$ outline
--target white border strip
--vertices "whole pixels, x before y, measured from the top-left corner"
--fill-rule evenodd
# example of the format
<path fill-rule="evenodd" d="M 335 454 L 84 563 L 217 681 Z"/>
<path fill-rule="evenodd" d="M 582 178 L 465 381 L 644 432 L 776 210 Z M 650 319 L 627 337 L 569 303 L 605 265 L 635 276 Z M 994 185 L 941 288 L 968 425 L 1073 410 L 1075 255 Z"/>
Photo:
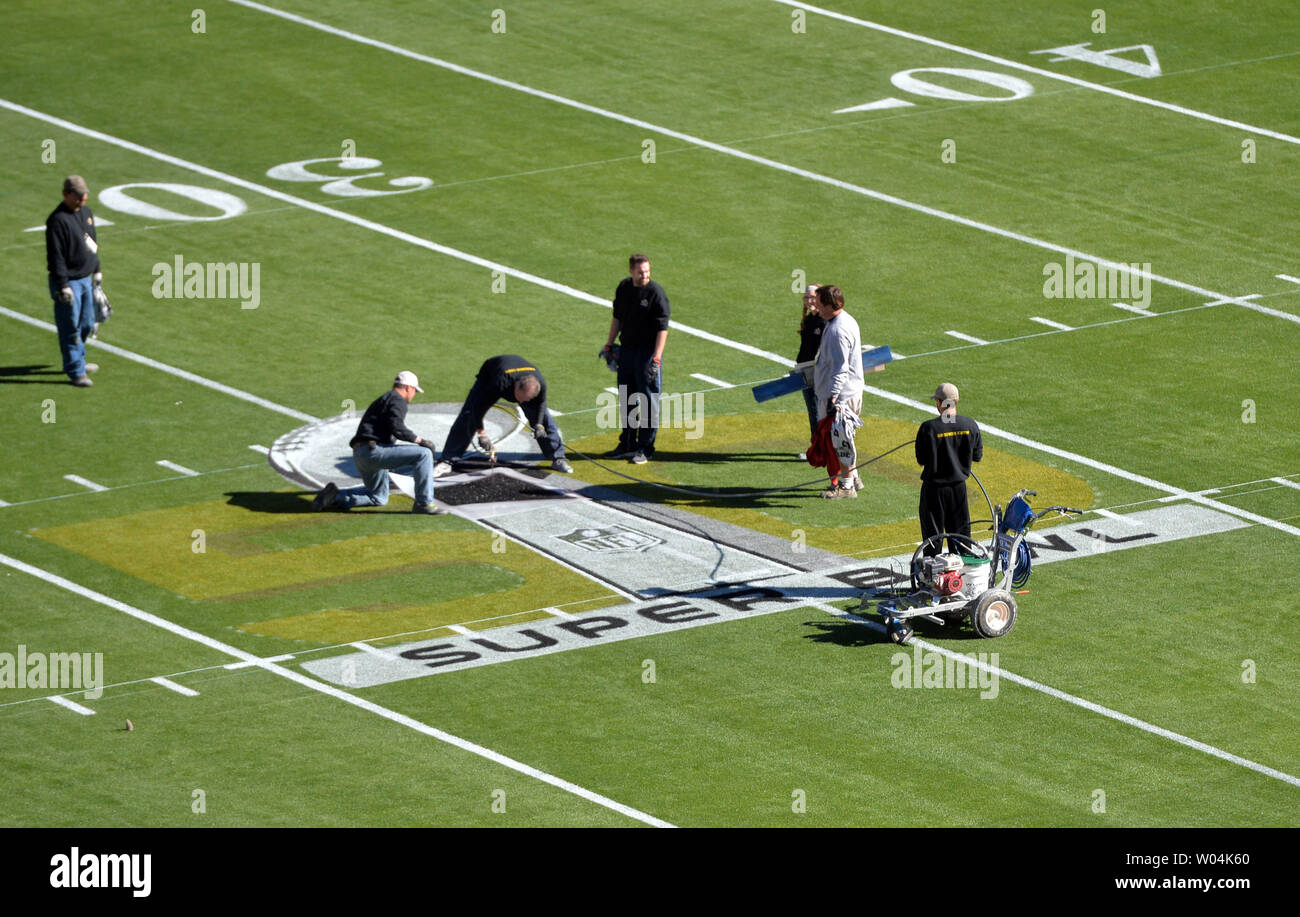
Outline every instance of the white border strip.
<path fill-rule="evenodd" d="M 0 563 L 184 638 L 237 658 L 249 666 L 256 666 L 309 689 L 324 694 L 545 783 L 638 821 L 655 827 L 675 827 L 667 822 L 489 749 L 441 730 L 296 671 L 291 670 L 153 614 L 144 611 L 56 575 L 0 553 Z"/>

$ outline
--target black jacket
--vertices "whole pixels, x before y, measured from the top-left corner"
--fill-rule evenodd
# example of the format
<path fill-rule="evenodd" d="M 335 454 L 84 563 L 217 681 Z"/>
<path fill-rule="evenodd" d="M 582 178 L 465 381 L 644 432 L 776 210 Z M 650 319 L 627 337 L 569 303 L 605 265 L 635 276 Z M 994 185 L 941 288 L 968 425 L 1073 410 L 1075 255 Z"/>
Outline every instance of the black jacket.
<path fill-rule="evenodd" d="M 86 242 L 87 235 L 98 244 L 93 215 L 89 206 L 83 205 L 76 213 L 69 209 L 66 204 L 62 203 L 47 218 L 45 235 L 48 271 L 56 287 L 63 287 L 69 280 L 84 278 L 100 270 L 100 262 L 97 254 Z"/>
<path fill-rule="evenodd" d="M 404 424 L 409 404 L 395 389 L 391 389 L 375 400 L 367 409 L 349 446 L 355 448 L 358 443 L 364 440 L 372 440 L 380 444 L 393 445 L 398 439 L 409 442 L 415 442 L 419 437 Z"/>

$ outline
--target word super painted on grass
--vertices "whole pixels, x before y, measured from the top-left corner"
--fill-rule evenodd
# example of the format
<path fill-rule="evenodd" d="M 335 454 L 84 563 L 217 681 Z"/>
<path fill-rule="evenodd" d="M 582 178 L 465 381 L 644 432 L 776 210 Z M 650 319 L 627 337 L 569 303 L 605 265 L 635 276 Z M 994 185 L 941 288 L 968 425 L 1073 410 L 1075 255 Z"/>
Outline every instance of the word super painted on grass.
<path fill-rule="evenodd" d="M 28 653 L 25 645 L 19 644 L 16 654 L 6 652 L 0 653 L 0 688 L 6 688 L 74 691 L 83 690 L 87 699 L 97 699 L 103 695 L 103 653 Z"/>
<path fill-rule="evenodd" d="M 148 897 L 151 892 L 151 854 L 81 854 L 79 848 L 74 846 L 68 854 L 57 854 L 50 859 L 51 866 L 50 885 L 55 888 L 132 888 L 134 897 Z"/>
<path fill-rule="evenodd" d="M 980 699 L 995 699 L 999 692 L 999 653 L 987 653 L 967 654 L 972 664 L 932 651 L 924 651 L 914 643 L 911 654 L 896 651 L 891 657 L 891 683 L 894 688 L 910 689 L 915 688 L 980 689 Z"/>
<path fill-rule="evenodd" d="M 154 298 L 217 299 L 241 299 L 241 309 L 257 309 L 260 303 L 260 263 L 238 262 L 185 262 L 182 255 L 177 254 L 173 263 L 158 262 L 153 265 L 152 273 L 155 278 L 152 288 Z"/>
<path fill-rule="evenodd" d="M 686 429 L 685 438 L 689 440 L 702 438 L 704 417 L 703 392 L 666 394 L 652 397 L 640 392 L 627 393 L 627 386 L 619 385 L 617 393 L 606 391 L 599 393 L 596 399 L 598 410 L 596 420 L 597 428 L 604 430 L 655 427 Z"/>
<path fill-rule="evenodd" d="M 1151 263 L 1100 264 L 1089 261 L 1076 262 L 1072 255 L 1067 255 L 1064 266 L 1057 262 L 1045 263 L 1042 273 L 1047 279 L 1043 285 L 1043 296 L 1048 299 L 1131 299 L 1133 304 L 1146 308 L 1151 302 Z"/>

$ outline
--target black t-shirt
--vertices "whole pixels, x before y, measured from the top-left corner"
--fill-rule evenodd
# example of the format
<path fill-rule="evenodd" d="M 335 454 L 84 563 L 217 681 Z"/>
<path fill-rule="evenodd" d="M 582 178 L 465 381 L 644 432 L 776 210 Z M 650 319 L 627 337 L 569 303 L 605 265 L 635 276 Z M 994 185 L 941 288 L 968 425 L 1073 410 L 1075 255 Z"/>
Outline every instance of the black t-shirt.
<path fill-rule="evenodd" d="M 924 482 L 945 485 L 964 482 L 970 473 L 972 463 L 982 460 L 982 441 L 978 425 L 970 418 L 958 414 L 948 418 L 936 417 L 921 424 L 915 442 L 916 461 L 922 466 L 921 478 Z"/>
<path fill-rule="evenodd" d="M 535 425 L 539 422 L 546 404 L 546 382 L 540 371 L 532 364 L 520 356 L 508 354 L 491 358 L 482 365 L 477 376 L 478 380 L 492 389 L 499 398 L 518 404 L 514 389 L 515 384 L 522 378 L 529 376 L 536 377 L 540 385 L 539 393 L 532 399 L 521 406 L 525 416 L 531 425 Z"/>
<path fill-rule="evenodd" d="M 620 344 L 625 347 L 652 347 L 658 332 L 667 330 L 669 326 L 670 306 L 668 298 L 662 287 L 651 279 L 644 287 L 636 287 L 630 276 L 621 281 L 616 291 L 613 302 L 613 315 L 620 323 Z"/>
<path fill-rule="evenodd" d="M 47 251 L 47 269 L 56 286 L 62 287 L 71 279 L 81 279 L 101 270 L 98 255 L 86 241 L 87 236 L 98 243 L 93 214 L 89 206 L 84 205 L 75 212 L 69 209 L 65 203 L 61 203 L 47 218 L 45 238 Z"/>
<path fill-rule="evenodd" d="M 824 319 L 815 314 L 805 314 L 800 326 L 800 345 L 796 362 L 801 363 L 815 360 L 821 341 L 822 332 L 826 323 Z"/>
<path fill-rule="evenodd" d="M 354 437 L 348 445 L 354 448 L 360 440 L 373 440 L 381 444 L 393 445 L 398 439 L 409 442 L 415 442 L 419 437 L 404 424 L 409 404 L 395 389 L 391 389 L 371 403 L 365 412 Z"/>

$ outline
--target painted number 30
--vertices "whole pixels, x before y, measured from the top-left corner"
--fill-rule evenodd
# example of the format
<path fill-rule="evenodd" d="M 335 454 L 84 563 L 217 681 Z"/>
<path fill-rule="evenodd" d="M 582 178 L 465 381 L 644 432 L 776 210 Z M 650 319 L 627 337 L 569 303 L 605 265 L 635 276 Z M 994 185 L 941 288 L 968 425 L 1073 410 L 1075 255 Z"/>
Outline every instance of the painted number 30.
<path fill-rule="evenodd" d="M 185 222 L 197 222 L 221 220 L 239 216 L 247 211 L 247 204 L 236 195 L 223 191 L 192 185 L 166 182 L 137 182 L 115 185 L 104 189 L 98 194 L 99 202 L 105 208 L 146 219 Z M 412 175 L 389 180 L 388 184 L 398 190 L 386 190 L 362 187 L 356 184 L 359 180 L 383 177 L 383 171 L 367 171 L 382 165 L 382 161 L 363 156 L 317 158 L 280 164 L 266 171 L 268 177 L 283 181 L 320 183 L 322 193 L 347 198 L 373 197 L 407 193 L 427 189 L 434 184 L 432 179 Z M 180 212 L 150 201 L 142 200 L 130 193 L 138 189 L 151 189 L 156 200 L 158 191 L 199 204 L 212 211 L 204 215 Z M 313 171 L 308 167 L 335 162 L 340 169 L 364 174 L 325 174 Z"/>

